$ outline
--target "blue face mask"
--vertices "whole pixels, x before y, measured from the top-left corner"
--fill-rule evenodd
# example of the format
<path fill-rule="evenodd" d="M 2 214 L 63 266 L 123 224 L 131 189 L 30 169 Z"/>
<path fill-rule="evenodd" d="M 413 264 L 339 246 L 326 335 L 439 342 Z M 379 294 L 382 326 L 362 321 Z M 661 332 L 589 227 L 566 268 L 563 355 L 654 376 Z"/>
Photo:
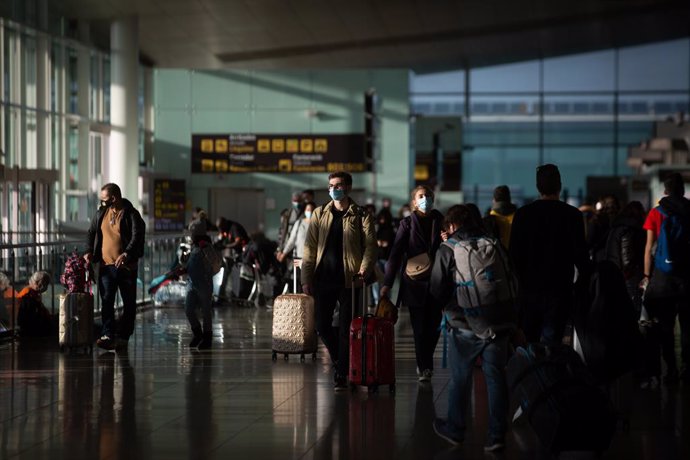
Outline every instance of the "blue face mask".
<path fill-rule="evenodd" d="M 433 205 L 433 200 L 430 198 L 425 197 L 418 199 L 416 203 L 419 210 L 420 210 L 425 213 L 432 209 Z"/>
<path fill-rule="evenodd" d="M 304 214 L 306 219 L 310 219 L 312 215 L 312 211 L 305 211 Z"/>
<path fill-rule="evenodd" d="M 329 191 L 329 196 L 335 201 L 340 201 L 344 199 L 346 195 L 345 191 L 341 189 L 338 189 L 334 188 Z"/>

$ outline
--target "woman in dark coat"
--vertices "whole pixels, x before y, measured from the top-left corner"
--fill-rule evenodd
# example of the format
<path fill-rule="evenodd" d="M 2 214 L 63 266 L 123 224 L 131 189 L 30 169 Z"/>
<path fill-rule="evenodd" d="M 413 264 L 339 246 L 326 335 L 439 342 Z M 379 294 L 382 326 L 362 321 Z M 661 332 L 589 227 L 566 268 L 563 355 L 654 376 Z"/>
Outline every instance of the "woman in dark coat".
<path fill-rule="evenodd" d="M 398 305 L 402 302 L 409 308 L 414 337 L 416 358 L 420 382 L 429 382 L 433 373 L 433 356 L 440 333 L 439 329 L 442 313 L 442 306 L 435 304 L 429 292 L 429 280 L 434 257 L 441 243 L 441 236 L 443 215 L 433 208 L 434 192 L 426 186 L 419 186 L 411 191 L 411 215 L 402 219 L 395 238 L 385 270 L 384 286 L 381 290 L 381 297 L 388 296 L 398 274 L 401 273 L 401 283 L 399 292 Z M 418 263 L 407 263 L 414 258 Z M 428 262 L 428 270 L 423 270 Z M 424 255 L 428 255 L 427 261 Z"/>

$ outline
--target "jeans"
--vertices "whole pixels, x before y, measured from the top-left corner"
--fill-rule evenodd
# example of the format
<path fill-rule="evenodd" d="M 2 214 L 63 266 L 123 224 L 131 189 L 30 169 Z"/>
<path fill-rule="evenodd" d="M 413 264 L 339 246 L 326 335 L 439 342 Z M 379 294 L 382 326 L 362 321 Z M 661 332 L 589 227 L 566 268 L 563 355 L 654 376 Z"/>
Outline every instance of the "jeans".
<path fill-rule="evenodd" d="M 470 402 L 474 365 L 477 357 L 482 356 L 482 368 L 487 386 L 489 415 L 488 440 L 503 440 L 507 429 L 508 405 L 508 391 L 505 372 L 508 353 L 508 335 L 499 335 L 493 339 L 481 340 L 469 331 L 453 328 L 449 331 L 449 364 L 451 372 L 451 380 L 449 391 L 448 425 L 451 431 L 463 438 L 467 423 L 467 417 L 470 407 Z"/>
<path fill-rule="evenodd" d="M 117 290 L 119 290 L 123 305 L 123 312 L 119 327 L 118 336 L 126 341 L 133 334 L 136 310 L 137 269 L 133 269 L 123 266 L 118 269 L 113 265 L 100 265 L 99 272 L 99 290 L 101 298 L 102 334 L 112 338 L 115 336 L 115 314 L 114 307 Z"/>
<path fill-rule="evenodd" d="M 211 333 L 212 329 L 212 289 L 201 289 L 189 288 L 185 300 L 185 313 L 193 331 L 201 330 L 202 326 L 197 316 L 197 309 L 201 309 L 203 324 L 203 332 L 207 333 Z"/>
<path fill-rule="evenodd" d="M 339 378 L 346 378 L 349 372 L 349 331 L 352 318 L 352 290 L 341 287 L 322 286 L 315 289 L 314 295 L 316 314 L 316 328 L 318 333 L 329 352 L 332 362 L 336 364 L 336 373 Z M 332 324 L 334 311 L 337 301 L 339 304 L 338 327 L 334 328 Z"/>

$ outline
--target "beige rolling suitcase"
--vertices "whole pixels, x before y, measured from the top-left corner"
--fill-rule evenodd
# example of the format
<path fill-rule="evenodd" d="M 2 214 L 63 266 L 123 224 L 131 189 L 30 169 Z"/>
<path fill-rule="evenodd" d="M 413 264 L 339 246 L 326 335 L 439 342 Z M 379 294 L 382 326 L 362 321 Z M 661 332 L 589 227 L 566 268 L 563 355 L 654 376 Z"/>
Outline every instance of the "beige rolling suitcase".
<path fill-rule="evenodd" d="M 317 338 L 315 327 L 315 306 L 313 297 L 303 294 L 284 294 L 275 299 L 273 307 L 272 340 L 272 359 L 276 362 L 278 354 L 283 354 L 286 361 L 290 354 L 299 354 L 301 362 L 305 360 L 305 355 L 312 354 L 312 360 L 316 360 Z M 296 268 L 294 268 L 294 291 L 297 291 L 296 287 L 297 283 Z"/>
<path fill-rule="evenodd" d="M 59 344 L 61 351 L 65 348 L 73 349 L 83 347 L 85 351 L 91 352 L 93 348 L 94 336 L 93 329 L 94 331 L 94 299 L 92 293 L 69 293 L 60 296 L 59 325 Z"/>

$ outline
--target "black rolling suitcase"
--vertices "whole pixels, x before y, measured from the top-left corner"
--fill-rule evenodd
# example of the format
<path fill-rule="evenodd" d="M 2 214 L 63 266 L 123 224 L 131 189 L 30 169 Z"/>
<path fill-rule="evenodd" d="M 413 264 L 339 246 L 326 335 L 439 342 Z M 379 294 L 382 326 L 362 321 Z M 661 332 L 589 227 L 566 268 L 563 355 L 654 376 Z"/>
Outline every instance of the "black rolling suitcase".
<path fill-rule="evenodd" d="M 616 423 L 615 411 L 606 393 L 593 383 L 594 379 L 576 352 L 567 346 L 547 347 L 537 344 L 531 344 L 526 348 L 518 347 L 514 355 L 507 364 L 507 375 L 512 397 L 519 405 L 543 445 L 554 453 L 565 451 L 588 451 L 603 452 L 608 448 L 615 431 Z"/>

